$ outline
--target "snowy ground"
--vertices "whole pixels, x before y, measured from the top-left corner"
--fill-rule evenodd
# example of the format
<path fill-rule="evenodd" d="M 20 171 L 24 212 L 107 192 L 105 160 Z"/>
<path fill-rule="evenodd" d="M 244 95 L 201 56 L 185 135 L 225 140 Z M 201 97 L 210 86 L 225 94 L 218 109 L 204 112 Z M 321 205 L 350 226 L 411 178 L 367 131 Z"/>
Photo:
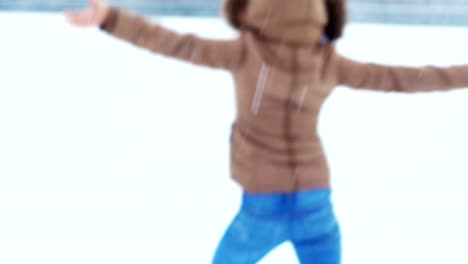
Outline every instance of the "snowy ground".
<path fill-rule="evenodd" d="M 0 264 L 209 263 L 216 244 L 240 204 L 240 188 L 228 178 L 228 133 L 234 114 L 233 86 L 228 74 L 156 56 L 113 39 L 93 29 L 80 30 L 69 27 L 59 15 L 0 13 Z M 339 86 L 324 106 L 319 127 L 331 165 L 337 214 L 341 221 L 344 239 L 344 264 L 444 263 L 467 264 L 468 224 L 468 138 L 468 91 L 460 89 L 453 92 L 409 95 L 360 92 Z M 400 27 L 354 24 L 348 27 L 345 36 L 338 46 L 341 53 L 359 60 L 402 65 L 448 65 L 468 62 L 468 28 L 438 28 Z M 165 18 L 161 23 L 183 32 L 194 32 L 207 37 L 225 38 L 235 36 L 219 19 Z M 297 263 L 290 244 L 284 244 L 263 260 L 262 264 Z"/>

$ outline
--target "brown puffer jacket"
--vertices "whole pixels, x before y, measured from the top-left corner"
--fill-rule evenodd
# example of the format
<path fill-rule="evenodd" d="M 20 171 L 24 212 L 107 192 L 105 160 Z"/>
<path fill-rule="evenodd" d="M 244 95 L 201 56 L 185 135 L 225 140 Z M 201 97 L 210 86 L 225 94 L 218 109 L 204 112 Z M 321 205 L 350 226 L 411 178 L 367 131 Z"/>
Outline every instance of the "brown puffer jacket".
<path fill-rule="evenodd" d="M 247 30 L 241 31 L 238 39 L 223 41 L 203 39 L 190 34 L 179 34 L 126 11 L 113 8 L 101 28 L 115 36 L 152 51 L 201 65 L 225 69 L 231 72 L 235 81 L 236 91 L 237 115 L 233 128 L 231 140 L 231 175 L 247 192 L 256 193 L 288 192 L 306 189 L 329 187 L 329 170 L 317 129 L 318 116 L 322 105 L 336 85 L 365 89 L 408 92 L 443 90 L 468 87 L 468 66 L 458 66 L 444 68 L 430 67 L 413 68 L 399 67 L 389 67 L 352 61 L 336 53 L 333 44 L 321 41 L 327 17 L 323 1 L 311 0 L 252 0 L 249 5 L 244 21 Z"/>

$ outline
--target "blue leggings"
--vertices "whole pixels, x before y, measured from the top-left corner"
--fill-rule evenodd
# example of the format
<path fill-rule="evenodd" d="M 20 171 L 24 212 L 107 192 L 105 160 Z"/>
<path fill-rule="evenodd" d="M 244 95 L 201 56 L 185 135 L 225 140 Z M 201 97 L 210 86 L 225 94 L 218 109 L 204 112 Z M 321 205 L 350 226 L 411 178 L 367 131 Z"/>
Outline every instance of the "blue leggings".
<path fill-rule="evenodd" d="M 332 192 L 328 189 L 319 189 L 283 194 L 244 194 L 241 209 L 228 228 L 217 249 L 212 264 L 253 264 L 259 261 L 277 246 L 287 241 L 291 242 L 299 259 L 301 264 L 341 264 L 341 238 L 338 224 L 335 217 L 330 198 Z"/>

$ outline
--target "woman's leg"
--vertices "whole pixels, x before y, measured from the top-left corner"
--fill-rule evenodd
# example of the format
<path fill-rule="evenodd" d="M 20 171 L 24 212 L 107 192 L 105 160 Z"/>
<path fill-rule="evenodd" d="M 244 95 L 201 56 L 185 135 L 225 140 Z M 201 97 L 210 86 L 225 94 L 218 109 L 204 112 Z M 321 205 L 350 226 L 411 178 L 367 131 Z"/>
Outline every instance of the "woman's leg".
<path fill-rule="evenodd" d="M 293 245 L 301 264 L 341 264 L 341 243 L 340 232 L 338 226 L 333 229 L 319 237 L 301 240 L 293 241 Z"/>
<path fill-rule="evenodd" d="M 292 242 L 297 255 L 301 264 L 341 264 L 341 237 L 340 230 L 332 206 L 330 199 L 331 194 L 330 190 L 313 190 L 298 193 L 294 201 L 295 213 L 292 224 L 293 235 Z"/>
<path fill-rule="evenodd" d="M 281 213 L 282 202 L 282 198 L 276 195 L 248 195 L 244 197 L 243 206 L 228 228 L 223 237 L 217 249 L 213 260 L 213 264 L 252 264 L 256 263 L 277 246 L 286 240 L 286 227 L 284 214 Z"/>

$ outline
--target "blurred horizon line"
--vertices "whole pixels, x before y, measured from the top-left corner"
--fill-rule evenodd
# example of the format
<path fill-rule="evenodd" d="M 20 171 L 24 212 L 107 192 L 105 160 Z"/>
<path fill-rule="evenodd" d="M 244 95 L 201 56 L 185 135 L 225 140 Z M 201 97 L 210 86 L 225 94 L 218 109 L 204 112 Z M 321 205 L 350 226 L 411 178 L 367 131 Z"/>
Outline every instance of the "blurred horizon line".
<path fill-rule="evenodd" d="M 349 22 L 358 22 L 392 24 L 431 25 L 468 26 L 468 0 L 353 0 L 347 2 L 348 16 Z M 170 1 L 164 0 L 109 0 L 110 4 L 131 10 L 146 15 L 182 16 L 209 17 L 219 17 L 221 13 L 222 0 L 174 0 Z M 66 9 L 71 9 L 86 7 L 87 1 L 60 0 L 46 1 L 18 0 L 14 1 L 0 0 L 0 11 L 26 11 L 49 12 L 59 12 Z"/>

